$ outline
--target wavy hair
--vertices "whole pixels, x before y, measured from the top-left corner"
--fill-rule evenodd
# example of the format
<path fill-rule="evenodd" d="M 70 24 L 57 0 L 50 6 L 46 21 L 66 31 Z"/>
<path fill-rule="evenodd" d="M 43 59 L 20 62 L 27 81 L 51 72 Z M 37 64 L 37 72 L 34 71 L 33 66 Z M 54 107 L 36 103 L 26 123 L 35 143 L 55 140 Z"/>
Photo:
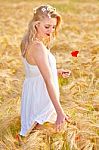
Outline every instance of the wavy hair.
<path fill-rule="evenodd" d="M 52 18 L 56 18 L 57 20 L 57 21 L 56 27 L 53 33 L 52 34 L 51 40 L 50 38 L 45 41 L 44 40 L 46 47 L 49 47 L 50 45 L 50 41 L 54 39 L 52 38 L 55 38 L 58 32 L 59 27 L 61 22 L 61 17 L 56 11 L 56 9 L 49 5 L 41 5 L 41 6 L 34 9 L 34 14 L 32 20 L 29 22 L 28 27 L 27 33 L 25 34 L 22 40 L 21 44 L 20 48 L 21 46 L 21 52 L 23 57 L 25 57 L 26 52 L 30 43 L 34 41 L 32 40 L 35 40 L 37 32 L 37 30 L 36 25 L 37 21 L 42 21 L 47 17 Z"/>

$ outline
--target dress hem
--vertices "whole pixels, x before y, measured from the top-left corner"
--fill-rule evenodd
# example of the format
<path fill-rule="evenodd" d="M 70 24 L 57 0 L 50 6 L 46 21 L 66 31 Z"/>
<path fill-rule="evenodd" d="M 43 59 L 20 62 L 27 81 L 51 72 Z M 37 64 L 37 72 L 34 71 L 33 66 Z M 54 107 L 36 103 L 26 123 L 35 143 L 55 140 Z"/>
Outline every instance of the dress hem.
<path fill-rule="evenodd" d="M 38 121 L 34 121 L 34 122 L 31 127 L 27 130 L 26 134 L 23 134 L 19 133 L 19 135 L 26 137 L 27 137 L 32 130 L 32 128 L 33 130 L 38 123 L 41 125 L 42 125 L 46 122 L 52 123 L 56 123 L 52 121 L 52 122 L 48 120 L 47 120 L 45 121 L 42 123 L 41 123 Z"/>

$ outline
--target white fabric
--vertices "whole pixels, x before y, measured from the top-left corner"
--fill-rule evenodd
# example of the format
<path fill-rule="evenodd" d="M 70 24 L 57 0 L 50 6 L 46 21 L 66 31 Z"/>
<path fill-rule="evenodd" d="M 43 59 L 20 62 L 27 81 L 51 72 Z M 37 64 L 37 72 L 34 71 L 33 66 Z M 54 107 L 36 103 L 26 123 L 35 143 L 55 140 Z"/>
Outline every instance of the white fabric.
<path fill-rule="evenodd" d="M 47 91 L 47 89 L 43 78 L 40 72 L 38 67 L 35 65 L 31 65 L 27 62 L 25 58 L 23 58 L 23 62 L 25 66 L 25 71 L 26 77 L 24 81 L 23 86 L 21 102 L 21 128 L 20 135 L 25 136 L 28 131 L 32 126 L 35 122 L 36 120 L 39 124 L 43 124 L 44 122 L 48 122 L 55 123 L 56 119 L 56 112 L 51 100 Z M 53 77 L 54 84 L 56 89 L 56 91 L 59 97 L 59 89 L 57 73 L 56 65 L 56 61 L 54 56 L 48 49 L 48 58 L 52 73 Z"/>

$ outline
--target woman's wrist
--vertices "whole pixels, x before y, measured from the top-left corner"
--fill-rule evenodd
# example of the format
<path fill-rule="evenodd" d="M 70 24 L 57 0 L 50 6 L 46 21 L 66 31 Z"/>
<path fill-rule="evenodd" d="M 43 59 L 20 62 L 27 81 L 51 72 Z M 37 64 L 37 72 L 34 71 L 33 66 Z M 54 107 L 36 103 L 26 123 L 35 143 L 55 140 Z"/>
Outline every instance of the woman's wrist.
<path fill-rule="evenodd" d="M 65 114 L 64 113 L 64 112 L 61 106 L 57 107 L 56 111 L 57 115 Z"/>
<path fill-rule="evenodd" d="M 64 111 L 62 110 L 60 111 L 57 112 L 58 117 L 59 115 L 63 115 L 64 113 Z"/>
<path fill-rule="evenodd" d="M 60 68 L 57 68 L 57 75 L 60 76 L 61 76 L 62 72 Z"/>

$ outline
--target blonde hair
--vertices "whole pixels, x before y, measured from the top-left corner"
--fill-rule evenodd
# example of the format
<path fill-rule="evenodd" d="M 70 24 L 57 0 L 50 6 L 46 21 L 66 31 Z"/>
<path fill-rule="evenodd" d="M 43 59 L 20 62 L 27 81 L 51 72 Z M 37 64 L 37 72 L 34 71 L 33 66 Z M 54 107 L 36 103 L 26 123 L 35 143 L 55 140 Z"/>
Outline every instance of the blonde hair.
<path fill-rule="evenodd" d="M 61 21 L 61 17 L 56 11 L 56 9 L 49 5 L 41 5 L 41 6 L 34 9 L 34 14 L 32 19 L 29 23 L 27 32 L 23 38 L 21 44 L 21 51 L 23 56 L 25 56 L 26 52 L 28 48 L 28 45 L 35 40 L 37 32 L 36 23 L 38 21 L 42 21 L 47 17 L 52 18 L 56 18 L 57 20 L 57 22 L 55 30 L 52 35 L 52 38 L 55 38 L 57 34 Z M 47 42 L 46 40 L 46 46 L 49 47 L 49 44 L 51 39 L 50 38 Z"/>

